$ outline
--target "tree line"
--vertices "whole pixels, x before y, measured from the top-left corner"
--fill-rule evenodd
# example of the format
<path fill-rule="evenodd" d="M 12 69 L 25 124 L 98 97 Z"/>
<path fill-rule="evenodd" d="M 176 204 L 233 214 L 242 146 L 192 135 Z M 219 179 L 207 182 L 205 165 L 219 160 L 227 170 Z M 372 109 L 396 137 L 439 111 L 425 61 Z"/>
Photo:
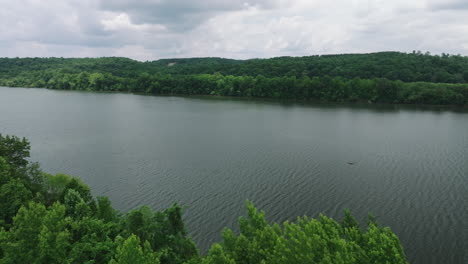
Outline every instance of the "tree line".
<path fill-rule="evenodd" d="M 444 54 L 434 56 L 417 52 L 410 53 L 383 52 L 379 53 L 311 56 L 303 57 L 283 57 L 267 59 L 235 60 L 219 58 L 164 59 L 156 61 L 140 62 L 125 58 L 12 58 L 0 58 L 0 85 L 14 87 L 40 87 L 54 89 L 99 91 L 120 91 L 153 94 L 186 95 L 211 95 L 323 101 L 336 102 L 368 102 L 414 104 L 468 105 L 468 57 Z"/>
<path fill-rule="evenodd" d="M 108 73 L 86 72 L 74 73 L 48 72 L 29 73 L 10 79 L 0 79 L 0 86 L 21 87 L 43 87 L 51 89 L 98 91 L 130 92 L 161 95 L 208 95 L 297 100 L 310 100 L 334 102 L 355 102 L 378 103 L 453 105 L 468 105 L 468 84 L 456 84 L 417 82 L 408 83 L 400 81 L 394 81 L 383 78 L 362 79 L 357 77 L 352 79 L 328 76 L 311 78 L 307 76 L 299 77 L 292 76 L 276 77 L 267 77 L 260 75 L 254 77 L 245 75 L 243 76 L 223 75 L 219 73 L 213 74 L 179 75 L 142 73 L 132 77 L 120 77 Z"/>
<path fill-rule="evenodd" d="M 251 202 L 247 202 L 247 216 L 239 219 L 240 232 L 237 234 L 229 229 L 224 229 L 222 242 L 213 244 L 208 253 L 202 256 L 195 244 L 187 234 L 180 206 L 176 204 L 162 211 L 153 211 L 147 205 L 123 214 L 113 208 L 107 197 L 92 197 L 89 187 L 78 178 L 63 174 L 52 175 L 41 171 L 39 165 L 29 161 L 30 145 L 28 141 L 14 136 L 4 136 L 0 134 L 0 264 L 17 263 L 56 264 L 69 263 L 153 264 L 159 263 L 178 264 L 291 263 L 365 263 L 373 264 L 390 263 L 394 264 L 407 263 L 404 252 L 397 236 L 387 227 L 381 227 L 372 216 L 364 229 L 346 210 L 342 220 L 338 222 L 322 215 L 315 219 L 304 217 L 299 218 L 294 222 L 286 222 L 282 224 L 270 224 L 266 221 L 264 212 L 257 210 Z"/>
<path fill-rule="evenodd" d="M 269 78 L 287 76 L 299 78 L 306 76 L 310 78 L 327 76 L 351 79 L 358 77 L 363 79 L 382 78 L 407 82 L 464 83 L 468 83 L 468 57 L 448 54 L 432 55 L 418 51 L 412 53 L 384 52 L 365 54 L 347 54 L 295 57 L 281 57 L 266 59 L 237 60 L 220 58 L 199 58 L 165 59 L 142 62 L 120 57 L 96 58 L 0 58 L 0 79 L 9 79 L 25 73 L 47 71 L 69 73 L 91 72 L 108 73 L 120 77 L 135 77 L 141 73 L 181 75 L 204 74 L 212 74 L 219 73 L 223 75 L 246 76 L 255 77 L 259 74 Z"/>

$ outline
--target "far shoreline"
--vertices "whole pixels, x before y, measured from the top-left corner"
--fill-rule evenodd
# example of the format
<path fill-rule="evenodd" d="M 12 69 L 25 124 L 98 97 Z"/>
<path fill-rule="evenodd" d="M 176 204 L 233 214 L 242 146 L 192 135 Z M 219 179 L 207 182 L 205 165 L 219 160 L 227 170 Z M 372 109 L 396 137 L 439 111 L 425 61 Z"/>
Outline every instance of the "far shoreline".
<path fill-rule="evenodd" d="M 456 112 L 466 112 L 468 109 L 468 105 L 449 105 L 427 104 L 412 104 L 371 102 L 359 101 L 345 101 L 339 102 L 335 101 L 313 100 L 287 99 L 280 99 L 264 97 L 252 97 L 234 96 L 212 95 L 179 94 L 160 94 L 142 93 L 127 91 L 107 91 L 66 89 L 54 89 L 42 87 L 24 87 L 0 86 L 0 88 L 10 88 L 43 89 L 53 91 L 75 92 L 103 94 L 121 94 L 145 96 L 166 97 L 174 97 L 194 99 L 198 99 L 226 101 L 264 102 L 282 104 L 305 106 L 345 106 L 357 108 L 377 108 L 388 109 L 391 107 L 398 107 L 399 109 L 418 110 L 426 110 L 431 111 L 444 110 Z"/>

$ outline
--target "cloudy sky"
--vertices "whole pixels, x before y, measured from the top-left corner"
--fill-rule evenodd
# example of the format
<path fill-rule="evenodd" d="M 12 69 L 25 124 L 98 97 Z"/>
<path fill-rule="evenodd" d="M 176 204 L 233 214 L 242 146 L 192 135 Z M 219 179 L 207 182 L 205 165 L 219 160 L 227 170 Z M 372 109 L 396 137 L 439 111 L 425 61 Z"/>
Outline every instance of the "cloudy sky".
<path fill-rule="evenodd" d="M 468 0 L 0 0 L 0 57 L 85 57 L 122 56 L 140 60 L 153 60 L 161 58 L 214 56 L 243 59 L 257 57 L 292 56 L 338 53 L 357 53 L 393 50 L 410 52 L 414 50 L 429 51 L 436 54 L 445 53 L 468 55 Z"/>

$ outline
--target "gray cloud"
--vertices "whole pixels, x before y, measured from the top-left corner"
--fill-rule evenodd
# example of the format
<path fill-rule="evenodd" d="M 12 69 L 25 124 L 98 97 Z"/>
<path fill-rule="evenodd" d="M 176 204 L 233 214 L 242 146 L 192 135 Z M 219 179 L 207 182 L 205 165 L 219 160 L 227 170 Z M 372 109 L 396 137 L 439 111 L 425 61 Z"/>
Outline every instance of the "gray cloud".
<path fill-rule="evenodd" d="M 255 0 L 251 1 L 233 0 L 205 0 L 201 1 L 185 0 L 143 0 L 139 1 L 125 0 L 100 0 L 99 5 L 102 10 L 127 13 L 130 17 L 132 22 L 136 24 L 163 24 L 175 30 L 189 30 L 212 17 L 224 12 L 244 10 L 252 6 L 263 8 L 273 8 L 279 4 L 276 0 Z"/>
<path fill-rule="evenodd" d="M 464 0 L 429 0 L 428 4 L 432 10 L 453 10 L 455 11 L 460 10 L 464 10 L 468 9 L 468 1 Z"/>
<path fill-rule="evenodd" d="M 468 26 L 466 22 L 468 2 L 461 0 L 396 0 L 392 1 L 374 0 L 335 0 L 331 1 L 313 0 L 207 0 L 203 1 L 185 0 L 48 0 L 47 5 L 38 0 L 5 1 L 0 10 L 0 56 L 14 57 L 19 56 L 57 56 L 70 57 L 123 56 L 141 60 L 175 57 L 213 56 L 244 58 L 358 52 L 371 52 L 385 50 L 410 51 L 415 50 L 468 55 Z"/>

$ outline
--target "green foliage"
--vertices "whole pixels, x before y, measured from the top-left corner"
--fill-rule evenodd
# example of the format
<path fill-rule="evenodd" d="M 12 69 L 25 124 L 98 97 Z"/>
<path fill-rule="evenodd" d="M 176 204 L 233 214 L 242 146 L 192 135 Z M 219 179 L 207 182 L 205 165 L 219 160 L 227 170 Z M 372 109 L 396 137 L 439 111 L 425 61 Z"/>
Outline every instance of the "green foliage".
<path fill-rule="evenodd" d="M 341 225 L 333 219 L 320 215 L 318 219 L 310 219 L 306 217 L 298 218 L 296 223 L 285 222 L 282 226 L 276 224 L 272 225 L 267 224 L 264 213 L 256 210 L 252 203 L 247 202 L 248 217 L 239 219 L 240 235 L 235 235 L 233 231 L 228 229 L 223 232 L 223 244 L 214 244 L 202 263 L 282 263 L 316 263 L 341 264 L 366 263 L 379 264 L 383 263 L 402 264 L 407 263 L 402 248 L 398 239 L 389 228 L 380 228 L 371 223 L 368 227 L 366 232 L 362 232 L 356 220 L 346 211 Z"/>
<path fill-rule="evenodd" d="M 70 183 L 71 179 L 70 175 L 60 173 L 55 175 L 46 174 L 46 178 L 47 180 L 45 184 L 48 192 L 56 194 L 61 194 L 69 183 Z"/>
<path fill-rule="evenodd" d="M 148 264 L 159 264 L 159 256 L 153 252 L 147 240 L 141 248 L 141 242 L 139 238 L 135 235 L 131 235 L 131 236 L 118 246 L 115 258 L 111 260 L 110 264 L 131 264 L 135 263 Z"/>
<path fill-rule="evenodd" d="M 127 214 L 125 218 L 125 225 L 129 234 L 134 234 L 144 240 L 149 242 L 153 250 L 164 252 L 161 256 L 161 263 L 181 263 L 189 260 L 199 254 L 195 244 L 188 238 L 186 238 L 186 232 L 184 224 L 182 220 L 181 209 L 176 203 L 172 207 L 162 212 L 153 212 L 149 207 L 144 206 Z"/>
<path fill-rule="evenodd" d="M 344 214 L 344 216 L 341 222 L 341 226 L 344 228 L 350 229 L 354 228 L 356 229 L 360 229 L 359 223 L 357 221 L 351 214 L 349 210 L 347 209 L 345 209 Z"/>
<path fill-rule="evenodd" d="M 31 191 L 26 188 L 22 182 L 16 179 L 11 179 L 8 183 L 4 184 L 0 187 L 0 220 L 7 228 L 12 222 L 13 217 L 21 206 L 25 205 L 32 199 L 32 195 Z"/>
<path fill-rule="evenodd" d="M 76 219 L 80 219 L 85 217 L 89 217 L 91 214 L 90 208 L 85 202 L 82 198 L 79 192 L 78 192 L 73 189 L 65 189 L 67 190 L 64 199 L 63 203 L 66 209 L 66 215 Z"/>
<path fill-rule="evenodd" d="M 31 202 L 25 207 L 21 207 L 14 219 L 14 226 L 8 231 L 10 232 L 3 231 L 2 237 L 3 239 L 0 245 L 4 255 L 1 262 L 6 264 L 11 263 L 38 263 L 37 260 L 39 257 L 39 235 L 41 232 L 42 221 L 47 212 L 44 205 Z"/>
<path fill-rule="evenodd" d="M 400 263 L 406 263 L 404 260 L 405 256 L 402 248 L 396 235 L 388 228 L 378 228 L 375 224 L 370 224 L 367 230 L 367 233 L 364 234 L 365 248 L 367 263 L 383 263 L 387 264 Z"/>
<path fill-rule="evenodd" d="M 61 194 L 60 199 L 62 201 L 64 201 L 65 197 L 70 190 L 72 190 L 78 193 L 81 198 L 85 202 L 90 202 L 92 199 L 91 189 L 78 178 L 73 176 L 64 188 Z"/>
<path fill-rule="evenodd" d="M 7 162 L 7 161 L 4 157 L 0 156 L 0 185 L 2 185 L 8 182 L 12 177 L 11 178 L 10 166 Z"/>
<path fill-rule="evenodd" d="M 280 57 L 268 59 L 235 60 L 219 58 L 197 58 L 165 59 L 149 62 L 140 62 L 129 59 L 116 57 L 106 58 L 77 58 L 73 59 L 55 58 L 0 58 L 0 79 L 7 79 L 17 76 L 23 76 L 26 78 L 15 80 L 18 83 L 30 81 L 37 79 L 34 83 L 63 84 L 66 78 L 55 78 L 58 73 L 62 76 L 84 73 L 75 81 L 66 82 L 70 89 L 78 89 L 88 85 L 93 86 L 106 84 L 107 74 L 123 78 L 142 78 L 141 82 L 147 81 L 143 72 L 150 75 L 159 74 L 183 75 L 206 74 L 216 74 L 240 76 L 254 76 L 262 75 L 268 78 L 277 77 L 319 77 L 328 76 L 352 79 L 357 77 L 367 79 L 382 78 L 412 82 L 463 83 L 468 81 L 468 58 L 458 55 L 432 55 L 419 52 L 408 53 L 390 52 L 381 52 L 366 54 L 350 54 L 292 57 Z"/>
<path fill-rule="evenodd" d="M 51 203 L 60 199 L 61 195 L 64 193 L 66 186 L 70 183 L 71 179 L 72 178 L 68 175 L 59 173 L 55 175 L 45 174 L 44 189 L 48 202 Z"/>
<path fill-rule="evenodd" d="M 226 254 L 223 248 L 220 244 L 215 243 L 211 248 L 207 255 L 203 260 L 202 264 L 236 264 L 235 260 Z"/>
<path fill-rule="evenodd" d="M 172 59 L 149 62 L 138 62 L 123 58 L 71 59 L 48 58 L 0 59 L 0 85 L 19 87 L 41 87 L 53 89 L 100 91 L 118 91 L 154 94 L 191 95 L 211 95 L 268 98 L 295 100 L 314 100 L 338 102 L 366 102 L 416 104 L 468 105 L 468 58 L 460 56 L 434 56 L 415 52 L 410 54 L 393 52 L 381 52 L 383 53 L 331 55 L 300 57 L 284 57 L 268 59 L 234 60 L 215 58 Z"/>
<path fill-rule="evenodd" d="M 21 139 L 15 136 L 10 136 L 8 135 L 4 137 L 0 133 L 0 155 L 8 162 L 12 169 L 17 168 L 24 168 L 28 163 L 27 159 L 30 155 L 30 147 L 29 143 L 25 138 Z"/>
<path fill-rule="evenodd" d="M 96 216 L 97 218 L 102 220 L 105 222 L 113 222 L 117 221 L 118 217 L 117 212 L 112 206 L 110 200 L 106 197 L 97 197 L 97 209 Z"/>
<path fill-rule="evenodd" d="M 288 263 L 336 263 L 391 264 L 406 263 L 404 252 L 396 235 L 388 228 L 379 227 L 375 219 L 370 216 L 368 226 L 365 232 L 360 227 L 358 223 L 347 210 L 340 224 L 332 219 L 322 216 L 317 219 L 300 218 L 294 223 L 286 222 L 282 225 L 267 223 L 264 211 L 258 211 L 251 202 L 247 202 L 247 217 L 239 217 L 240 234 L 236 234 L 230 229 L 223 230 L 223 243 L 214 244 L 206 256 L 200 257 L 195 243 L 189 238 L 182 218 L 183 210 L 177 203 L 164 211 L 154 211 L 147 206 L 122 214 L 113 209 L 108 198 L 104 197 L 93 198 L 88 186 L 78 179 L 64 174 L 50 175 L 41 172 L 38 166 L 27 161 L 29 154 L 29 143 L 24 139 L 0 136 L 0 216 L 0 264 L 27 263 L 37 264 L 86 263 L 106 263 L 121 264 L 125 263 L 146 264 L 152 263 L 171 264 L 181 264 Z"/>
<path fill-rule="evenodd" d="M 42 174 L 38 169 L 37 164 L 30 164 L 27 159 L 29 155 L 30 146 L 28 141 L 14 136 L 2 136 L 0 133 L 0 227 L 9 228 L 13 218 L 16 214 L 19 208 L 34 198 L 40 200 L 43 195 L 39 192 L 42 181 Z"/>
<path fill-rule="evenodd" d="M 38 243 L 39 256 L 38 263 L 69 263 L 68 253 L 71 247 L 70 239 L 71 235 L 67 228 L 70 221 L 70 219 L 65 217 L 65 207 L 58 203 L 54 203 L 48 210 L 42 221 L 42 227 L 39 236 L 39 245 Z"/>
<path fill-rule="evenodd" d="M 72 261 L 72 263 L 108 263 L 114 254 L 117 245 L 114 240 L 121 232 L 121 227 L 116 223 L 107 223 L 102 221 L 102 220 L 91 217 L 86 217 L 70 223 L 69 230 L 71 234 L 71 241 L 73 241 L 72 248 L 69 257 Z"/>

